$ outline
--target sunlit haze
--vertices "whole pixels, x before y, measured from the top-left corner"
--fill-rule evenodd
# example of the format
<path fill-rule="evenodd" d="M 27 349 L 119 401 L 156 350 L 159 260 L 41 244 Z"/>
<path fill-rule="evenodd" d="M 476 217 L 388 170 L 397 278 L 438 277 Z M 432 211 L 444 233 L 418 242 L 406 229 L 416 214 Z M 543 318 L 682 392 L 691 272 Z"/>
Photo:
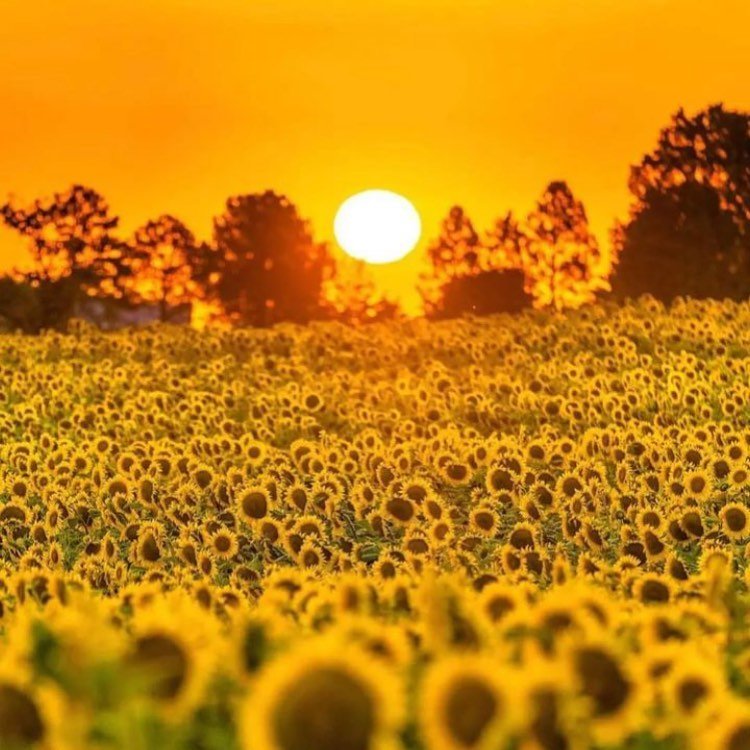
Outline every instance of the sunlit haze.
<path fill-rule="evenodd" d="M 679 105 L 691 111 L 720 100 L 733 107 L 750 107 L 748 40 L 750 5 L 744 0 L 717 0 L 709 9 L 700 0 L 646 0 L 579 2 L 564 0 L 466 0 L 460 3 L 437 0 L 272 0 L 132 0 L 126 3 L 81 0 L 74 6 L 54 0 L 4 0 L 0 28 L 0 60 L 5 75 L 0 92 L 0 191 L 27 201 L 80 181 L 104 193 L 127 231 L 165 211 L 185 220 L 200 237 L 210 238 L 212 217 L 221 212 L 227 196 L 272 188 L 287 194 L 311 221 L 318 238 L 333 240 L 332 223 L 342 198 L 378 184 L 406 196 L 418 206 L 423 222 L 422 245 L 400 262 L 373 269 L 380 284 L 411 304 L 424 246 L 453 202 L 461 203 L 481 229 L 509 209 L 525 215 L 550 179 L 566 179 L 586 206 L 595 233 L 604 245 L 614 218 L 626 213 L 628 165 L 641 158 Z M 0 233 L 0 264 L 3 269 L 22 261 L 22 243 L 5 228 Z"/>

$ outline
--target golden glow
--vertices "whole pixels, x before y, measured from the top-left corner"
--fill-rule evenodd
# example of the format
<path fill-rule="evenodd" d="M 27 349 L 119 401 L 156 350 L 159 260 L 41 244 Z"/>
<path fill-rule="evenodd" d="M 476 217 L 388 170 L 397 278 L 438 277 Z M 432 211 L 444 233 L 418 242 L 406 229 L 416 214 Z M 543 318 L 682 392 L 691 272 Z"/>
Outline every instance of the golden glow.
<path fill-rule="evenodd" d="M 82 0 L 74 6 L 57 0 L 3 0 L 0 27 L 0 66 L 5 73 L 0 93 L 0 201 L 13 192 L 23 203 L 80 181 L 105 194 L 126 232 L 165 212 L 184 220 L 202 240 L 210 238 L 212 217 L 220 213 L 228 196 L 272 188 L 288 195 L 311 222 L 318 239 L 328 239 L 341 198 L 369 185 L 395 187 L 418 205 L 424 229 L 421 245 L 401 261 L 371 268 L 379 285 L 414 308 L 420 300 L 413 289 L 424 262 L 422 250 L 453 203 L 460 203 L 482 230 L 510 209 L 524 217 L 551 179 L 566 179 L 585 205 L 595 233 L 604 247 L 615 217 L 626 215 L 628 167 L 655 143 L 659 130 L 680 105 L 692 112 L 717 100 L 736 108 L 750 109 L 750 58 L 747 53 L 750 4 L 745 0 L 719 0 L 707 14 L 703 0 L 608 0 L 572 3 L 565 0 L 131 0 L 122 3 Z M 0 270 L 23 261 L 23 243 L 5 229 L 0 230 Z"/>
<path fill-rule="evenodd" d="M 418 213 L 408 199 L 396 193 L 385 190 L 368 190 L 350 197 L 339 208 L 334 223 L 334 232 L 339 245 L 353 258 L 375 264 L 391 263 L 400 260 L 413 250 L 421 235 L 421 221 Z"/>

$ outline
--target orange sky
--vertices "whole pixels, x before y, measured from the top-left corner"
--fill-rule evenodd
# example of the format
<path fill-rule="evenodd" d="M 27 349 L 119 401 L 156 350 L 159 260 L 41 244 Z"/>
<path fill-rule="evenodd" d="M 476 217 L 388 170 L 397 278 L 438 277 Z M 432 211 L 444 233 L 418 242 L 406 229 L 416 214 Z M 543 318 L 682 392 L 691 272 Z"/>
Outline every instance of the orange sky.
<path fill-rule="evenodd" d="M 3 0 L 0 12 L 0 199 L 10 193 L 27 200 L 80 181 L 104 192 L 126 229 L 166 211 L 185 219 L 200 236 L 209 237 L 211 221 L 229 194 L 273 188 L 288 194 L 313 221 L 319 238 L 332 238 L 332 220 L 339 202 L 360 189 L 379 186 L 403 193 L 416 203 L 429 237 L 452 202 L 462 203 L 481 227 L 509 208 L 525 214 L 550 179 L 566 178 L 587 208 L 595 230 L 603 242 L 614 218 L 627 210 L 627 166 L 653 145 L 659 129 L 680 104 L 691 110 L 718 101 L 750 110 L 750 3 L 743 0 L 425 0 L 22 0 Z M 419 264 L 419 249 L 411 258 L 379 272 L 385 286 L 409 291 Z M 14 236 L 0 231 L 0 268 L 21 261 L 23 252 Z"/>

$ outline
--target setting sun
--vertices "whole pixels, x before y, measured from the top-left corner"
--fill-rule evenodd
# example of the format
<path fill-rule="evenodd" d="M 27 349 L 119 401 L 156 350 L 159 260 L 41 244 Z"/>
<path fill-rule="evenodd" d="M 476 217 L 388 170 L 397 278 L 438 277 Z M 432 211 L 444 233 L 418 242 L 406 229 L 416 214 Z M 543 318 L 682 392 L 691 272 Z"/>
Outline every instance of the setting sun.
<path fill-rule="evenodd" d="M 396 193 L 384 190 L 368 190 L 352 196 L 340 206 L 334 222 L 334 232 L 339 245 L 353 258 L 375 264 L 383 264 L 398 261 L 412 251 L 420 238 L 421 230 L 420 216 L 410 201 Z"/>

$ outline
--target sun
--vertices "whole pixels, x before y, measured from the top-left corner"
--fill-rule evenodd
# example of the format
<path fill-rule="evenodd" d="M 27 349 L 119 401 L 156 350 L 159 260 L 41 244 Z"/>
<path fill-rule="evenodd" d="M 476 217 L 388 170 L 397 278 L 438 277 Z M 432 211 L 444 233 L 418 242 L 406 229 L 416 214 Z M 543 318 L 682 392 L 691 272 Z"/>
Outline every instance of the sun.
<path fill-rule="evenodd" d="M 399 260 L 411 252 L 419 240 L 421 232 L 421 219 L 414 206 L 407 198 L 391 191 L 374 189 L 355 194 L 341 204 L 334 221 L 334 233 L 339 244 L 351 257 L 374 264 L 385 264 Z"/>

